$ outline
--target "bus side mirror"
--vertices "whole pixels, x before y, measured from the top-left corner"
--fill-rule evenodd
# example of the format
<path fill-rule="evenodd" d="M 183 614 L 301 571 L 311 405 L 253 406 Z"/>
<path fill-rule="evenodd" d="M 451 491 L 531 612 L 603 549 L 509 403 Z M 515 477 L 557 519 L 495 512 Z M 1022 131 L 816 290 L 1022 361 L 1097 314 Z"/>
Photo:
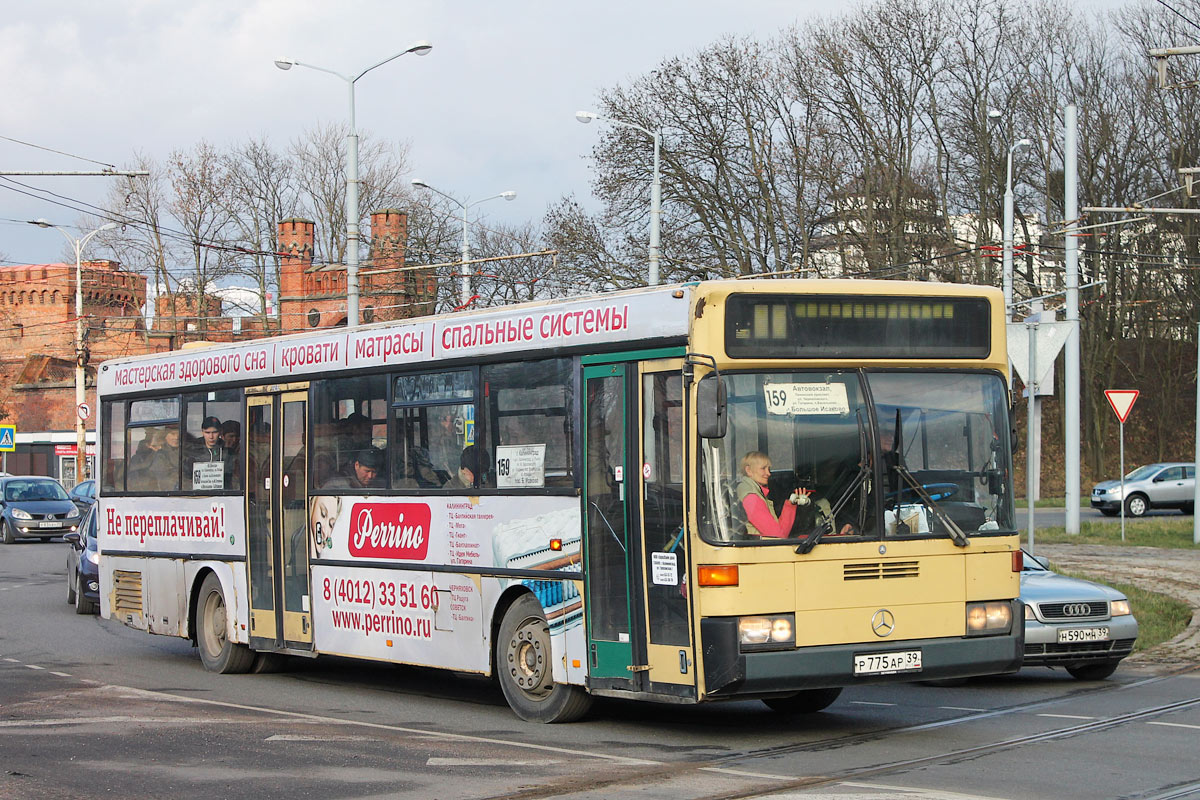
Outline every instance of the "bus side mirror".
<path fill-rule="evenodd" d="M 700 437 L 708 439 L 718 439 L 726 436 L 727 418 L 726 386 L 723 379 L 715 375 L 708 375 L 698 382 L 696 396 L 697 429 Z"/>

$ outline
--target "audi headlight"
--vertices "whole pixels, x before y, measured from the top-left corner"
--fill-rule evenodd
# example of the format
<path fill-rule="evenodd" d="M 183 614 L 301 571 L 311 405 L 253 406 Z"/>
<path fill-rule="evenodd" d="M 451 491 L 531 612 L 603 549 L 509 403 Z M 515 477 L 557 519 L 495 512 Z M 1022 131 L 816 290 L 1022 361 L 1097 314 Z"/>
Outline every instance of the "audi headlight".
<path fill-rule="evenodd" d="M 1024 621 L 1037 620 L 1036 615 L 1033 610 L 1032 605 L 1028 604 L 1024 604 Z"/>
<path fill-rule="evenodd" d="M 1005 601 L 968 603 L 966 609 L 966 627 L 968 636 L 991 635 L 1006 633 L 1011 630 L 1012 618 L 1011 604 Z"/>
<path fill-rule="evenodd" d="M 795 646 L 794 614 L 789 614 L 747 616 L 738 618 L 738 635 L 740 649 L 744 651 L 753 650 L 766 650 L 789 649 Z"/>
<path fill-rule="evenodd" d="M 31 520 L 34 518 L 30 513 L 19 508 L 13 508 L 11 514 L 16 519 Z"/>
<path fill-rule="evenodd" d="M 1110 612 L 1112 617 L 1128 615 L 1132 613 L 1129 601 L 1125 598 L 1120 600 L 1115 600 L 1110 603 Z"/>

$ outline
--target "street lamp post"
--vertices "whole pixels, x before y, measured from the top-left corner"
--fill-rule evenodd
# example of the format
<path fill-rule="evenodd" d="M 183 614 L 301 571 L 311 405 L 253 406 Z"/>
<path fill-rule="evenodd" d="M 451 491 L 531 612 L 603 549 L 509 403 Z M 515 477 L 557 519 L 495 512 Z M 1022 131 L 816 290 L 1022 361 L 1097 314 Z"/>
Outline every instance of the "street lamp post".
<path fill-rule="evenodd" d="M 575 116 L 580 123 L 588 124 L 594 120 L 600 120 L 615 125 L 635 129 L 651 137 L 653 141 L 653 166 L 651 188 L 651 214 L 648 277 L 648 285 L 658 285 L 659 279 L 661 213 L 660 149 L 661 143 L 661 133 L 644 128 L 636 124 L 607 118 L 593 112 L 585 111 L 578 111 Z"/>
<path fill-rule="evenodd" d="M 85 373 L 82 274 L 82 251 L 90 239 L 101 232 L 118 228 L 117 223 L 107 223 L 77 239 L 73 237 L 62 228 L 44 219 L 29 222 L 43 228 L 51 228 L 57 230 L 72 245 L 75 255 L 75 312 L 76 320 L 75 343 L 75 382 L 77 450 L 76 457 L 76 483 L 86 478 L 86 435 L 85 418 L 82 412 L 82 407 L 85 402 Z"/>
<path fill-rule="evenodd" d="M 347 180 L 346 203 L 347 252 L 346 260 L 347 286 L 347 327 L 356 327 L 359 323 L 359 289 L 358 278 L 359 256 L 358 163 L 358 141 L 355 122 L 355 83 L 370 71 L 408 53 L 414 53 L 421 56 L 426 55 L 431 51 L 432 45 L 425 41 L 418 41 L 406 49 L 374 64 L 353 75 L 347 75 L 325 68 L 283 57 L 273 61 L 280 70 L 288 70 L 295 66 L 301 66 L 337 76 L 347 83 L 349 102 L 349 130 L 347 138 Z"/>
<path fill-rule="evenodd" d="M 1012 173 L 1013 153 L 1018 148 L 1031 146 L 1034 142 L 1027 138 L 1022 138 L 1011 145 L 1008 150 L 1006 173 L 1006 185 L 1004 197 L 1003 242 L 1003 289 L 1006 322 L 1011 320 L 1013 299 L 1013 219 L 1014 213 L 1013 206 Z"/>
<path fill-rule="evenodd" d="M 507 191 L 476 201 L 462 201 L 436 188 L 419 178 L 413 178 L 412 185 L 432 191 L 460 207 L 462 227 L 461 255 L 462 263 L 460 281 L 460 306 L 466 306 L 470 301 L 472 295 L 470 274 L 467 270 L 470 259 L 470 250 L 468 222 L 468 209 L 487 201 L 500 198 L 510 201 L 516 198 L 516 191 Z"/>

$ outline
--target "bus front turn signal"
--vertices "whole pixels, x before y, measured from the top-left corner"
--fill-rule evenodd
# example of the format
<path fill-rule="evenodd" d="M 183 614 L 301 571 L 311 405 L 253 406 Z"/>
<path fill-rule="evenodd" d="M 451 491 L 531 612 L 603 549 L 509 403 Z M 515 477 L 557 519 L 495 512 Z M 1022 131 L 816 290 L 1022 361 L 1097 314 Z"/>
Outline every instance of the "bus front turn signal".
<path fill-rule="evenodd" d="M 737 565 L 702 565 L 698 567 L 699 586 L 737 586 L 739 582 L 739 573 Z"/>

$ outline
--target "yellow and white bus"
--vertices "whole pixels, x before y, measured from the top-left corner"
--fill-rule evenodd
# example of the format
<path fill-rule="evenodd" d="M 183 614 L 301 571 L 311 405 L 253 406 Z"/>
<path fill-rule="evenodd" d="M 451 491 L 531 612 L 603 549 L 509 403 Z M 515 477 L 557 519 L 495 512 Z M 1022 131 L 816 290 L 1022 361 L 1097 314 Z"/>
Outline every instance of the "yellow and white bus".
<path fill-rule="evenodd" d="M 1022 653 L 1019 543 L 1014 521 L 1002 295 L 992 288 L 903 282 L 746 280 L 658 287 L 106 361 L 98 371 L 102 614 L 144 631 L 192 639 L 208 670 L 244 673 L 290 656 L 333 654 L 495 675 L 513 711 L 526 720 L 552 722 L 578 718 L 596 695 L 686 703 L 757 697 L 776 710 L 795 713 L 822 710 L 848 685 L 997 674 L 1018 669 Z"/>

